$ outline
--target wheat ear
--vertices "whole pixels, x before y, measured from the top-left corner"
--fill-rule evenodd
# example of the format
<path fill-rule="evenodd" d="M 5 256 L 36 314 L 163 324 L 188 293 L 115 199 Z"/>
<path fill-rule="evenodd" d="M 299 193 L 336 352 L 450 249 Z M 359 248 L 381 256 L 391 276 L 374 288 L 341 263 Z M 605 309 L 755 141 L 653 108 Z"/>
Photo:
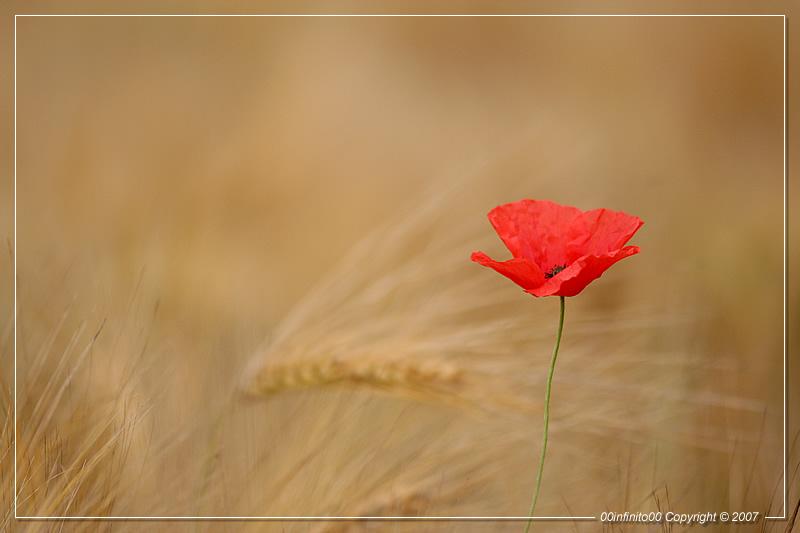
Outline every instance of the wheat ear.
<path fill-rule="evenodd" d="M 282 361 L 261 366 L 248 383 L 247 393 L 256 396 L 266 396 L 306 388 L 335 385 L 368 386 L 391 392 L 395 391 L 408 394 L 437 395 L 456 393 L 463 383 L 463 374 L 455 364 L 443 361 L 420 361 L 411 359 L 395 360 L 372 357 L 362 357 L 341 359 L 328 358 Z"/>

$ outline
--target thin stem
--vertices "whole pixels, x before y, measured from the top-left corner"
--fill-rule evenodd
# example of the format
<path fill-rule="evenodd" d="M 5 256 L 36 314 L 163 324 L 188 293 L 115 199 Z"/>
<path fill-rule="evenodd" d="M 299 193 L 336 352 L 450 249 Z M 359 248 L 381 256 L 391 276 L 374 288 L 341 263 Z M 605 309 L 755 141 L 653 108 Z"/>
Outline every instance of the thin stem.
<path fill-rule="evenodd" d="M 552 357 L 546 389 L 544 419 L 544 428 L 542 449 L 535 490 L 527 524 L 524 532 L 528 533 L 530 528 L 534 511 L 538 497 L 544 463 L 548 437 L 549 415 L 549 409 L 552 379 L 561 339 L 564 321 L 565 297 L 560 296 L 560 317 L 555 346 Z"/>

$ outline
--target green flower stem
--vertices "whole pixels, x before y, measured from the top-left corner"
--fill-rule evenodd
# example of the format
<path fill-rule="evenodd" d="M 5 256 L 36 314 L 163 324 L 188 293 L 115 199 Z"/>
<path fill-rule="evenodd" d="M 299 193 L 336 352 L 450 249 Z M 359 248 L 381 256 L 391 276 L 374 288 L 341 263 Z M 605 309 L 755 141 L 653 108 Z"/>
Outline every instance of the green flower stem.
<path fill-rule="evenodd" d="M 549 409 L 551 389 L 551 385 L 562 334 L 564 320 L 565 300 L 565 296 L 560 296 L 560 317 L 556 340 L 551 362 L 550 367 L 546 390 L 545 401 L 543 442 L 541 455 L 535 490 L 527 524 L 524 532 L 528 533 L 530 528 L 536 504 L 538 497 L 544 463 L 548 437 L 549 415 Z"/>

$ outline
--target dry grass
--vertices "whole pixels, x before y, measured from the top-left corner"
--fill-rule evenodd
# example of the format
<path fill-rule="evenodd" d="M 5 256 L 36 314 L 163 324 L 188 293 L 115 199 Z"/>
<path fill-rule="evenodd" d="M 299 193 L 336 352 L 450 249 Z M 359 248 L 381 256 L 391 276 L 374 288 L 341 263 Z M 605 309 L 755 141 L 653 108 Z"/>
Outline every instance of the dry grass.
<path fill-rule="evenodd" d="M 521 531 L 518 522 L 43 522 L 13 520 L 15 413 L 19 514 L 49 516 L 515 516 L 528 511 L 539 451 L 543 387 L 557 320 L 557 300 L 532 298 L 501 277 L 469 261 L 472 251 L 505 254 L 484 215 L 495 205 L 524 197 L 547 198 L 586 209 L 601 206 L 628 211 L 646 222 L 634 241 L 644 252 L 617 265 L 567 305 L 564 337 L 553 387 L 550 442 L 538 510 L 556 516 L 598 515 L 605 510 L 750 510 L 791 515 L 798 498 L 796 446 L 790 455 L 789 510 L 781 507 L 781 170 L 780 55 L 773 54 L 774 28 L 765 20 L 578 20 L 179 20 L 25 19 L 19 27 L 18 243 L 8 215 L 0 220 L 17 263 L 17 391 L 13 391 L 14 332 L 11 312 L 2 327 L 2 529 L 25 531 L 457 531 Z M 579 522 L 545 524 L 547 531 L 627 531 L 633 528 Z M 786 522 L 760 522 L 756 530 L 784 531 Z M 800 293 L 790 285 L 788 307 L 797 310 Z M 14 304 L 9 283 L 0 295 L 9 310 Z M 0 265 L 11 280 L 12 252 Z"/>
<path fill-rule="evenodd" d="M 113 391 L 111 398 L 86 385 L 86 368 L 92 364 L 96 341 L 102 332 L 102 325 L 94 332 L 87 331 L 87 322 L 83 321 L 70 337 L 62 353 L 56 346 L 63 332 L 58 327 L 49 332 L 41 347 L 30 355 L 24 347 L 19 354 L 20 372 L 18 376 L 16 434 L 12 430 L 15 418 L 14 401 L 10 384 L 4 383 L 3 407 L 7 414 L 3 437 L 3 459 L 8 477 L 4 476 L 4 501 L 9 504 L 5 518 L 7 529 L 13 519 L 14 458 L 16 457 L 17 514 L 21 516 L 114 516 L 120 514 L 120 496 L 132 488 L 129 484 L 142 460 L 132 449 L 136 428 L 145 417 L 146 407 L 132 399 L 129 383 L 106 383 Z M 13 347 L 11 342 L 5 342 L 4 359 L 8 359 Z M 68 323 L 69 309 L 62 314 L 61 325 Z M 14 449 L 14 434 L 18 440 Z M 85 525 L 87 531 L 93 526 Z"/>

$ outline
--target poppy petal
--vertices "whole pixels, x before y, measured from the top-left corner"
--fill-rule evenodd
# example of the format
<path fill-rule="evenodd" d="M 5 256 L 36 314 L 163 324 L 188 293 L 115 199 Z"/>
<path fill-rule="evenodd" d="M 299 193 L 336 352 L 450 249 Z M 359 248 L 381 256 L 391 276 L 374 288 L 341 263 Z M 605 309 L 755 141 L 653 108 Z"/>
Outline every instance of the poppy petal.
<path fill-rule="evenodd" d="M 488 218 L 499 236 L 515 258 L 525 258 L 534 261 L 541 270 L 549 271 L 553 266 L 567 264 L 567 251 L 564 236 L 568 234 L 572 221 L 583 213 L 579 209 L 568 206 L 562 206 L 546 200 L 525 200 L 499 206 L 489 213 Z"/>
<path fill-rule="evenodd" d="M 488 267 L 507 277 L 512 281 L 524 289 L 534 289 L 542 285 L 545 281 L 544 275 L 540 268 L 533 261 L 523 258 L 515 258 L 502 262 L 494 261 L 482 252 L 474 252 L 471 256 L 471 260 Z"/>
<path fill-rule="evenodd" d="M 630 246 L 602 255 L 588 255 L 580 258 L 555 276 L 545 281 L 541 286 L 525 291 L 537 297 L 556 295 L 565 297 L 577 295 L 590 283 L 601 276 L 611 266 L 622 259 L 641 252 L 640 248 L 636 246 Z"/>
<path fill-rule="evenodd" d="M 596 209 L 579 215 L 572 221 L 567 234 L 567 254 L 569 262 L 574 261 L 581 257 L 589 255 L 601 256 L 622 248 L 630 239 L 643 223 L 638 217 L 630 216 L 623 212 L 617 212 L 606 209 Z"/>

